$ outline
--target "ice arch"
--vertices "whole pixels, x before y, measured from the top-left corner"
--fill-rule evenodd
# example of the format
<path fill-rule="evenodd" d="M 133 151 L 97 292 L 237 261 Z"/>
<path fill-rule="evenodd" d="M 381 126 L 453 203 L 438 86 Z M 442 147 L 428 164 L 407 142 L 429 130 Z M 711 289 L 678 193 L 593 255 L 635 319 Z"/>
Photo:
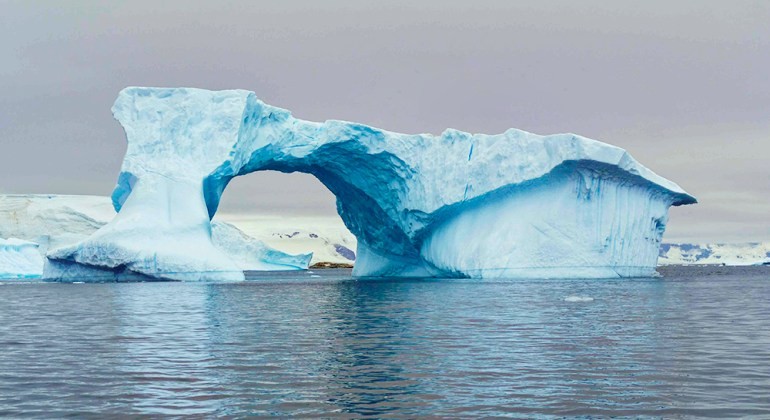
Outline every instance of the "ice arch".
<path fill-rule="evenodd" d="M 120 92 L 112 111 L 125 130 L 129 145 L 112 199 L 119 216 L 79 245 L 52 251 L 48 257 L 103 268 L 119 267 L 158 277 L 191 279 L 243 277 L 226 256 L 211 246 L 209 220 L 216 212 L 222 193 L 232 178 L 259 170 L 300 171 L 314 175 L 336 196 L 339 215 L 359 241 L 354 276 L 555 277 L 621 277 L 653 274 L 669 206 L 695 203 L 695 199 L 674 183 L 653 173 L 619 148 L 572 134 L 541 136 L 514 129 L 498 135 L 471 134 L 447 129 L 441 136 L 398 134 L 346 121 L 309 122 L 294 118 L 289 111 L 262 103 L 253 92 L 241 90 L 213 91 L 183 88 L 129 88 Z"/>

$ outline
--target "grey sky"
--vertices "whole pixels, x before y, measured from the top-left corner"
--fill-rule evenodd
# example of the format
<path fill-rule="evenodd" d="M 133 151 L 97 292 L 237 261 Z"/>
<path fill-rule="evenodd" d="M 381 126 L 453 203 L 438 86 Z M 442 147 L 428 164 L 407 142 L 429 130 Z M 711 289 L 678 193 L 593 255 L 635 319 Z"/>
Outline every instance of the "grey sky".
<path fill-rule="evenodd" d="M 770 239 L 770 1 L 530 1 L 424 1 L 200 2 L 184 1 L 46 2 L 0 1 L 0 192 L 31 193 L 111 194 L 126 144 L 122 131 L 109 112 L 118 91 L 126 86 L 191 86 L 212 89 L 239 88 L 252 90 L 267 103 L 290 109 L 297 117 L 310 120 L 341 119 L 360 122 L 394 131 L 439 133 L 448 127 L 473 132 L 497 133 L 513 127 L 542 134 L 572 132 L 624 147 L 646 166 L 681 185 L 701 201 L 698 205 L 672 209 L 666 240 L 739 241 Z M 333 197 L 318 181 L 304 174 L 257 173 L 235 180 L 226 191 L 221 212 L 335 214 Z"/>

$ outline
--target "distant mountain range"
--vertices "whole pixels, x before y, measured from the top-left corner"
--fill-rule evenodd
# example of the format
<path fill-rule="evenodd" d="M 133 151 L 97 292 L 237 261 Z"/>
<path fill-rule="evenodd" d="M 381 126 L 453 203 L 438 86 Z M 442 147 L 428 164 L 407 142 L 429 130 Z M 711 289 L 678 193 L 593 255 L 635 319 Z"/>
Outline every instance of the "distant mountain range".
<path fill-rule="evenodd" d="M 770 242 L 753 242 L 749 243 L 725 243 L 703 244 L 681 243 L 662 243 L 658 261 L 659 265 L 700 264 L 739 265 L 753 265 L 770 264 Z"/>

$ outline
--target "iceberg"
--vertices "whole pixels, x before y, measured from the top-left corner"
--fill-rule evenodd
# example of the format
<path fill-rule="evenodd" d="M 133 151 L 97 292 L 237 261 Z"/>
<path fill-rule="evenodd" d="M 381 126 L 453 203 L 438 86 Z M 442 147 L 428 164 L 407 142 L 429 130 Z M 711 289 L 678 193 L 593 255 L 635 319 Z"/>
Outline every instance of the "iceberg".
<path fill-rule="evenodd" d="M 38 250 L 39 244 L 14 238 L 4 239 L 0 238 L 0 279 L 28 279 L 39 278 L 42 276 L 43 262 L 43 258 Z"/>
<path fill-rule="evenodd" d="M 40 253 L 45 254 L 48 249 L 74 243 L 86 238 L 111 220 L 116 215 L 110 201 L 104 197 L 80 195 L 10 194 L 0 195 L 0 237 L 13 237 L 38 243 Z"/>
<path fill-rule="evenodd" d="M 288 254 L 270 247 L 262 241 L 249 236 L 231 224 L 215 220 L 212 224 L 212 237 L 214 246 L 225 251 L 228 256 L 233 260 L 241 271 L 272 271 L 303 270 L 308 268 L 313 255 L 312 253 L 302 254 Z"/>
<path fill-rule="evenodd" d="M 109 269 L 128 267 L 131 271 L 159 278 L 236 280 L 243 278 L 235 263 L 212 244 L 210 220 L 216 213 L 221 195 L 232 178 L 256 171 L 304 172 L 316 176 L 336 197 L 339 216 L 357 239 L 356 261 L 353 273 L 357 277 L 414 276 L 490 278 L 497 277 L 574 277 L 597 278 L 653 275 L 669 207 L 695 203 L 695 199 L 676 184 L 653 173 L 620 148 L 574 134 L 538 135 L 513 128 L 499 135 L 472 134 L 450 129 L 439 136 L 400 134 L 346 121 L 309 122 L 293 117 L 289 111 L 263 103 L 253 92 L 242 90 L 211 91 L 188 88 L 153 88 L 131 87 L 121 91 L 111 111 L 125 130 L 128 146 L 112 198 L 118 216 L 82 242 L 48 251 L 50 259 Z"/>
<path fill-rule="evenodd" d="M 139 273 L 132 272 L 129 267 L 88 267 L 69 261 L 46 261 L 45 255 L 49 249 L 65 248 L 86 239 L 110 222 L 116 215 L 110 198 L 97 196 L 53 195 L 0 195 L 0 236 L 25 239 L 24 252 L 30 267 L 35 266 L 31 273 L 47 280 L 69 280 L 74 279 L 107 280 L 144 279 Z M 313 254 L 288 254 L 277 250 L 256 239 L 245 234 L 231 224 L 221 221 L 212 221 L 211 226 L 211 241 L 214 248 L 234 262 L 235 272 L 251 271 L 307 269 Z M 18 250 L 8 246 L 3 255 L 20 262 Z M 0 277 L 2 279 L 7 265 L 0 266 Z"/>

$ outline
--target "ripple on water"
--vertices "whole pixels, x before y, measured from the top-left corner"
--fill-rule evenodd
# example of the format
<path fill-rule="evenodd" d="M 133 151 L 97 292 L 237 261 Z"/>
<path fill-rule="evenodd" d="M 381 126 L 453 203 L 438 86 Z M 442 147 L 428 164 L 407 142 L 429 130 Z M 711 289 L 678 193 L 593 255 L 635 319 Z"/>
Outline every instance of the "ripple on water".
<path fill-rule="evenodd" d="M 653 416 L 770 417 L 770 304 L 770 268 L 706 269 L 669 268 L 662 279 L 607 280 L 467 281 L 352 281 L 347 270 L 317 270 L 313 274 L 254 276 L 239 284 L 154 283 L 65 285 L 5 283 L 0 299 L 0 416 L 36 415 L 41 417 L 126 415 L 148 415 L 401 416 Z"/>

